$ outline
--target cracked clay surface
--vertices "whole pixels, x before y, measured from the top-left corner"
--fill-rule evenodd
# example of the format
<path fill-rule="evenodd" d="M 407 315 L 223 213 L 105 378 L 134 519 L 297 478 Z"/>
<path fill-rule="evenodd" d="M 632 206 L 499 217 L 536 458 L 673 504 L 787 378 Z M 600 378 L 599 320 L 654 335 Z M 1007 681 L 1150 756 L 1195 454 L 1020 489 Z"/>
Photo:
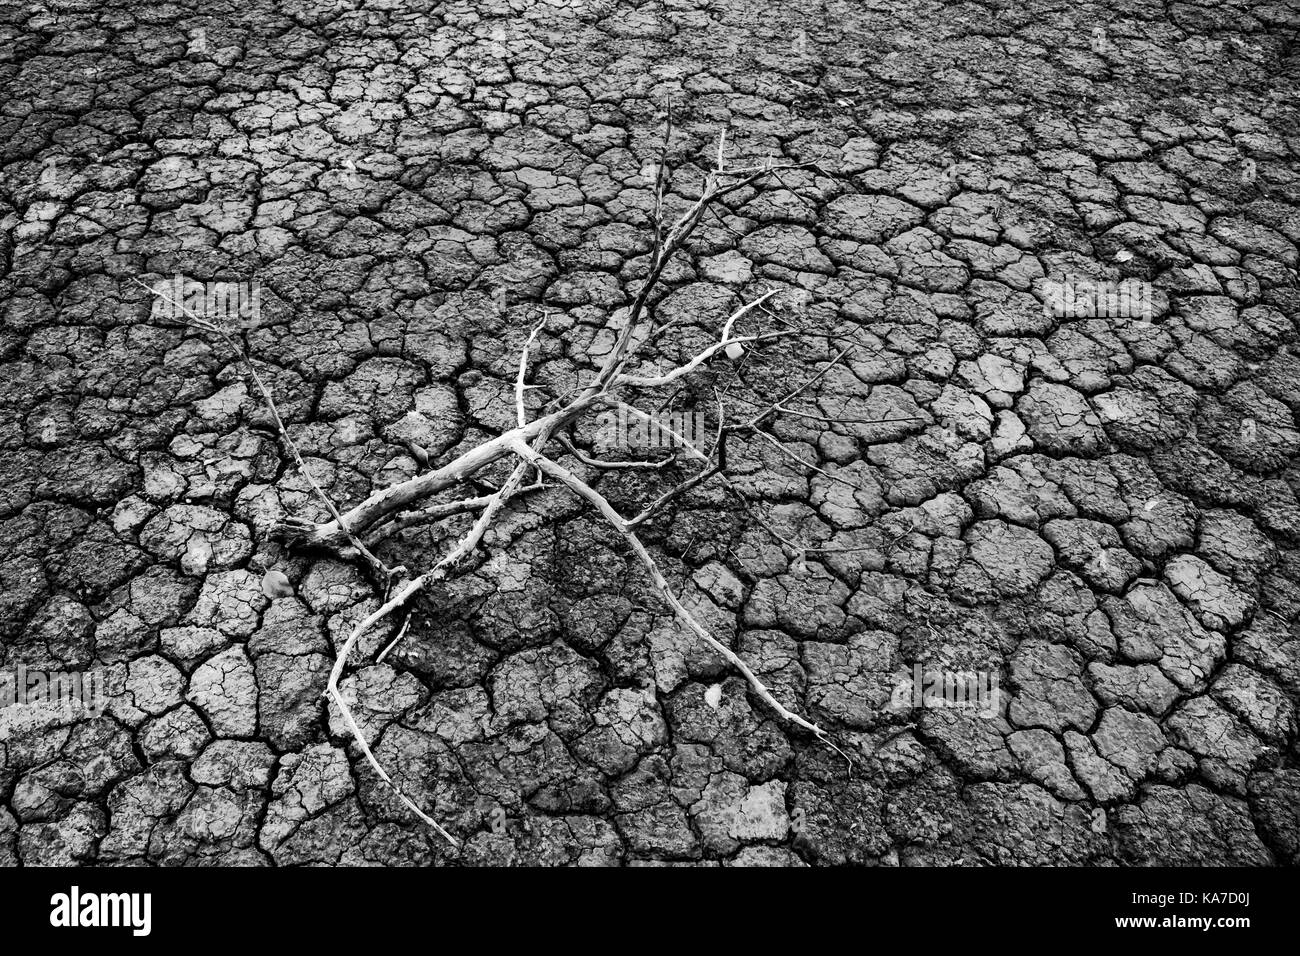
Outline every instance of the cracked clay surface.
<path fill-rule="evenodd" d="M 1295 3 L 810 0 L 206 1 L 54 0 L 0 4 L 0 667 L 104 673 L 110 692 L 103 713 L 35 705 L 0 707 L 0 864 L 1051 864 L 1295 864 L 1300 858 L 1300 521 L 1299 166 Z M 729 470 L 756 515 L 814 550 L 793 555 L 717 484 L 701 484 L 641 531 L 682 602 L 792 707 L 824 725 L 855 764 L 778 721 L 724 662 L 680 628 L 616 533 L 561 487 L 509 507 L 466 572 L 416 600 L 403 641 L 377 664 L 401 617 L 362 641 L 341 686 L 382 766 L 463 845 L 451 849 L 381 783 L 321 694 L 342 639 L 381 600 L 357 561 L 277 545 L 269 531 L 285 515 L 325 520 L 238 360 L 211 337 L 158 320 L 144 288 L 172 277 L 260 283 L 260 315 L 240 333 L 316 478 L 345 507 L 514 425 L 514 375 L 526 333 L 544 316 L 530 371 L 533 413 L 597 369 L 647 269 L 654 174 L 670 100 L 670 212 L 692 199 L 724 128 L 732 164 L 817 163 L 728 198 L 668 269 L 654 316 L 674 325 L 647 371 L 663 372 L 707 346 L 739 304 L 780 289 L 763 321 L 820 329 L 732 362 L 717 357 L 656 402 L 774 402 L 852 342 L 858 347 L 775 420 L 771 433 L 803 462 L 758 439 L 737 442 Z M 1046 308 L 1048 283 L 1065 275 L 1150 284 L 1150 315 L 1056 315 Z M 990 674 L 1000 690 L 992 710 L 889 706 L 912 667 Z M 390 536 L 376 547 L 387 562 L 422 571 L 467 527 L 463 516 Z M 678 461 L 663 471 L 586 472 L 626 516 L 693 472 Z M 606 458 L 589 419 L 573 438 Z"/>

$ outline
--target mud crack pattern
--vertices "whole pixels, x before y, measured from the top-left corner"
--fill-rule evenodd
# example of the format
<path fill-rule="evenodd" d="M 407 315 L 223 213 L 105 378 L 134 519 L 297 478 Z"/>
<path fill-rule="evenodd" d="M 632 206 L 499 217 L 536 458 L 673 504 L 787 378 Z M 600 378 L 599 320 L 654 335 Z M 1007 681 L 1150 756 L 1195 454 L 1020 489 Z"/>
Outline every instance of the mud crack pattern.
<path fill-rule="evenodd" d="M 0 666 L 48 671 L 104 670 L 114 691 L 104 714 L 15 705 L 0 709 L 0 864 L 337 864 L 715 862 L 747 864 L 1294 864 L 1300 851 L 1295 705 L 1300 689 L 1300 448 L 1296 12 L 1294 3 L 796 2 L 336 2 L 59 0 L 1 7 Z M 135 279 L 258 282 L 261 311 L 242 331 L 315 475 L 345 506 L 510 426 L 518 350 L 540 314 L 549 316 L 532 364 L 534 410 L 590 373 L 612 345 L 611 320 L 646 276 L 654 161 L 672 100 L 672 208 L 688 201 L 725 127 L 735 163 L 818 162 L 726 203 L 671 268 L 655 316 L 678 324 L 666 358 L 680 360 L 717 338 L 719 318 L 764 291 L 782 289 L 784 317 L 838 337 L 759 351 L 743 369 L 717 361 L 692 378 L 685 399 L 719 384 L 773 397 L 814 373 L 845 339 L 861 346 L 775 427 L 815 472 L 759 441 L 736 451 L 736 483 L 768 522 L 832 551 L 791 557 L 727 494 L 706 484 L 645 530 L 645 538 L 690 607 L 795 707 L 832 729 L 857 766 L 776 723 L 719 660 L 682 634 L 616 536 L 561 489 L 544 490 L 497 525 L 469 573 L 422 599 L 395 654 L 373 664 L 391 629 L 362 647 L 343 686 L 382 764 L 465 844 L 452 852 L 380 784 L 321 697 L 334 649 L 379 599 L 354 563 L 278 548 L 267 533 L 282 516 L 325 517 L 285 453 L 240 364 L 213 340 L 157 321 Z M 1002 694 L 992 717 L 953 708 L 890 709 L 891 693 L 913 666 L 996 676 Z M 1150 284 L 1150 316 L 1059 316 L 1044 308 L 1047 283 L 1066 275 Z M 598 487 L 628 514 L 689 472 L 607 473 Z M 423 569 L 461 527 L 454 522 L 385 541 L 384 559 Z M 261 587 L 270 568 L 288 577 L 274 600 Z"/>

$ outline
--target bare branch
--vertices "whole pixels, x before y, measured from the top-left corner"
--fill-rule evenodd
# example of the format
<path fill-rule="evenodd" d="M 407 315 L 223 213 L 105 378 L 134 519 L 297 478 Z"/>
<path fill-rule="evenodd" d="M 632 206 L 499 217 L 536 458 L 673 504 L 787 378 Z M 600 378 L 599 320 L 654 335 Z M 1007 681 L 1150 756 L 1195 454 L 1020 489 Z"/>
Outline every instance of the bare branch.
<path fill-rule="evenodd" d="M 544 457 L 526 444 L 517 443 L 514 450 L 526 461 L 565 484 L 578 495 L 593 505 L 624 538 L 649 574 L 653 584 L 681 622 L 697 636 L 728 661 L 746 680 L 757 696 L 783 719 L 810 732 L 821 741 L 830 744 L 829 738 L 821 728 L 783 706 L 761 680 L 738 655 L 711 635 L 680 602 L 644 545 L 610 503 L 598 492 L 559 464 Z"/>
<path fill-rule="evenodd" d="M 530 349 L 535 339 L 545 324 L 546 320 L 544 317 L 531 332 L 521 351 L 515 392 L 516 396 L 517 420 L 518 427 L 523 428 L 526 424 L 526 413 L 524 395 L 526 389 L 525 380 Z"/>
<path fill-rule="evenodd" d="M 617 407 L 626 410 L 628 414 L 647 423 L 662 435 L 666 435 L 685 449 L 691 457 L 707 461 L 708 456 L 682 435 L 644 411 L 628 404 L 619 402 Z"/>
<path fill-rule="evenodd" d="M 668 153 L 672 130 L 672 105 L 670 97 L 666 103 L 666 116 L 664 134 L 657 165 L 654 192 L 653 226 L 654 236 L 651 259 L 652 267 L 659 263 L 663 244 L 663 203 L 667 185 Z"/>
<path fill-rule="evenodd" d="M 338 683 L 353 648 L 361 637 L 384 618 L 430 584 L 441 580 L 477 546 L 499 509 L 518 489 L 530 466 L 522 463 L 514 469 L 509 479 L 454 548 L 431 569 L 403 586 L 397 594 L 356 626 L 340 649 L 328 679 L 326 691 L 337 707 L 358 745 L 373 768 L 407 806 L 454 846 L 460 845 L 453 837 L 401 792 L 374 756 L 339 689 Z M 396 640 L 383 650 L 385 655 L 396 644 Z M 397 638 L 405 634 L 405 628 Z"/>
<path fill-rule="evenodd" d="M 379 607 L 355 626 L 339 649 L 324 694 L 335 704 L 367 762 L 407 807 L 454 845 L 456 840 L 401 791 L 377 761 L 340 690 L 339 682 L 360 639 L 428 587 L 463 569 L 507 504 L 520 494 L 544 486 L 542 481 L 524 488 L 524 479 L 535 471 L 553 477 L 591 505 L 624 537 L 664 600 L 680 621 L 743 675 L 753 692 L 782 719 L 834 747 L 820 727 L 783 706 L 742 659 L 705 629 L 680 602 L 634 529 L 670 502 L 717 475 L 748 511 L 750 505 L 726 473 L 727 437 L 733 431 L 754 431 L 800 464 L 851 487 L 858 487 L 805 461 L 760 427 L 770 414 L 803 414 L 785 406 L 827 374 L 854 346 L 841 353 L 809 381 L 744 424 L 728 426 L 719 394 L 717 437 L 708 453 L 648 414 L 619 401 L 616 388 L 659 388 L 688 376 L 722 350 L 810 333 L 796 327 L 736 336 L 736 324 L 754 309 L 761 316 L 776 289 L 763 294 L 730 314 L 718 341 L 676 368 L 659 375 L 633 375 L 626 372 L 638 355 L 675 323 L 653 332 L 652 301 L 669 264 L 718 202 L 781 170 L 817 167 L 810 163 L 726 168 L 727 130 L 719 132 L 716 167 L 706 174 L 698 197 L 670 226 L 663 221 L 668 182 L 667 155 L 673 133 L 670 108 L 654 188 L 654 240 L 648 271 L 628 310 L 625 323 L 592 379 L 547 401 L 536 419 L 529 421 L 526 394 L 530 351 L 545 325 L 545 318 L 531 331 L 521 349 L 515 383 L 515 427 L 458 454 L 452 461 L 375 493 L 346 513 L 340 513 L 308 472 L 281 419 L 270 392 L 238 342 L 219 326 L 189 312 L 195 327 L 225 339 L 248 366 L 292 456 L 326 506 L 332 521 L 314 525 L 294 517 L 284 521 L 283 532 L 302 542 L 337 546 L 345 539 L 392 583 L 395 573 L 383 566 L 357 537 L 363 533 L 372 542 L 398 529 L 477 512 L 472 524 L 442 558 L 420 576 L 402 583 Z M 677 461 L 676 453 L 656 462 L 602 461 L 579 451 L 565 432 L 586 413 L 608 406 L 621 407 L 681 445 L 687 457 L 702 462 L 701 471 L 662 494 L 631 521 L 624 519 L 600 493 L 542 452 L 554 438 L 591 468 L 660 470 Z M 508 456 L 518 459 L 505 482 L 491 493 L 406 511 L 410 506 L 470 478 Z M 408 612 L 395 636 L 376 657 L 383 662 L 410 630 L 412 613 Z M 787 547 L 799 554 L 807 553 L 756 514 L 757 521 Z M 759 352 L 746 348 L 745 360 Z"/>
<path fill-rule="evenodd" d="M 647 520 L 660 509 L 674 499 L 708 480 L 726 468 L 726 440 L 725 413 L 722 403 L 721 397 L 715 389 L 718 406 L 717 418 L 718 426 L 713 447 L 708 457 L 716 455 L 717 459 L 712 465 L 662 495 L 635 517 L 628 521 L 629 528 L 634 528 Z"/>
<path fill-rule="evenodd" d="M 630 470 L 634 469 L 659 470 L 672 463 L 676 457 L 671 455 L 657 462 L 637 461 L 606 461 L 592 458 L 576 447 L 567 436 L 561 435 L 558 440 L 566 449 L 584 464 L 593 467 L 612 470 Z"/>
<path fill-rule="evenodd" d="M 758 428 L 751 428 L 751 432 L 766 440 L 775 447 L 784 455 L 801 465 L 831 480 L 839 482 L 858 491 L 866 491 L 862 487 L 837 475 L 828 472 L 816 465 L 801 458 L 777 439 Z"/>
<path fill-rule="evenodd" d="M 506 456 L 515 441 L 536 443 L 542 435 L 551 436 L 591 409 L 607 401 L 607 395 L 626 364 L 644 344 L 631 345 L 650 296 L 673 253 L 689 238 L 712 202 L 761 179 L 773 169 L 803 168 L 809 163 L 777 166 L 709 173 L 699 198 L 676 222 L 664 237 L 661 251 L 632 304 L 624 328 L 595 378 L 581 389 L 579 395 L 555 411 L 477 446 L 445 465 L 374 494 L 342 516 L 332 514 L 333 520 L 316 526 L 292 517 L 282 522 L 281 533 L 290 540 L 309 545 L 336 545 L 339 538 L 364 530 L 387 515 L 457 483 Z M 730 341 L 757 341 L 758 336 Z M 742 177 L 726 184 L 722 178 Z M 721 342 L 709 355 L 726 346 Z"/>
<path fill-rule="evenodd" d="M 600 393 L 589 393 L 580 396 L 559 410 L 480 444 L 460 455 L 452 462 L 377 492 L 343 515 L 341 520 L 319 525 L 289 520 L 284 523 L 283 534 L 304 544 L 328 545 L 336 542 L 343 526 L 364 530 L 389 514 L 465 480 L 509 454 L 513 443 L 520 439 L 530 442 L 549 438 L 553 433 L 579 418 L 585 412 L 606 403 L 606 397 Z"/>
<path fill-rule="evenodd" d="M 636 387 L 655 387 L 665 385 L 693 371 L 715 354 L 732 344 L 741 344 L 779 338 L 794 334 L 790 332 L 782 332 L 736 337 L 732 337 L 731 332 L 737 320 L 775 294 L 777 290 L 772 290 L 740 308 L 728 320 L 724 327 L 721 338 L 718 342 L 699 353 L 686 364 L 664 375 L 640 377 L 621 374 L 616 378 L 614 384 Z"/>
<path fill-rule="evenodd" d="M 621 373 L 626 362 L 637 351 L 629 346 L 639 326 L 643 310 L 667 263 L 675 252 L 690 236 L 714 201 L 757 181 L 770 172 L 770 168 L 763 168 L 732 183 L 722 184 L 721 177 L 735 175 L 741 171 L 721 173 L 714 171 L 707 175 L 700 197 L 677 221 L 663 239 L 662 247 L 629 311 L 627 323 L 600 372 L 588 388 L 592 391 L 604 392 Z M 801 168 L 797 164 L 778 168 Z"/>
<path fill-rule="evenodd" d="M 365 739 L 338 687 L 338 681 L 351 649 L 359 638 L 394 609 L 400 606 L 426 584 L 426 575 L 407 584 L 398 594 L 361 622 L 354 630 L 340 651 L 330 675 L 326 692 L 334 702 L 356 742 L 372 768 L 408 808 L 443 837 L 454 847 L 459 847 L 458 841 L 403 793 L 379 763 Z"/>
<path fill-rule="evenodd" d="M 857 345 L 850 345 L 833 358 L 819 371 L 811 378 L 772 405 L 767 409 L 752 418 L 748 423 L 748 427 L 754 428 L 773 411 L 804 392 L 827 374 L 838 362 L 855 349 Z"/>
<path fill-rule="evenodd" d="M 671 383 L 693 371 L 718 352 L 733 344 L 743 344 L 767 341 L 792 335 L 797 333 L 785 331 L 737 337 L 726 337 L 698 354 L 688 363 L 660 376 L 637 377 L 633 376 L 620 376 L 616 384 L 641 388 L 660 387 Z"/>
<path fill-rule="evenodd" d="M 307 468 L 296 444 L 289 434 L 273 396 L 241 343 L 218 323 L 209 322 L 196 314 L 186 306 L 160 290 L 151 287 L 132 276 L 136 283 L 182 311 L 200 330 L 216 335 L 232 349 L 250 373 L 285 445 L 299 470 L 349 542 L 376 572 L 387 587 L 395 572 L 378 559 L 354 533 L 333 502 Z"/>
<path fill-rule="evenodd" d="M 367 536 L 370 544 L 372 545 L 398 531 L 465 513 L 478 510 L 491 504 L 494 496 L 491 494 L 431 505 L 420 510 L 399 513 L 387 521 L 373 527 Z M 532 491 L 545 489 L 546 485 L 540 481 L 519 489 L 515 498 Z"/>

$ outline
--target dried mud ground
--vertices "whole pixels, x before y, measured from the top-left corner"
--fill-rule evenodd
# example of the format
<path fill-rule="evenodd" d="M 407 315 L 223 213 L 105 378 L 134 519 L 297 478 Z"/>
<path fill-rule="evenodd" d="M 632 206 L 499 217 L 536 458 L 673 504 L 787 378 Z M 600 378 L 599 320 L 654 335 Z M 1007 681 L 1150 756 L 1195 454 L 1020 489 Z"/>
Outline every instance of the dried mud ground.
<path fill-rule="evenodd" d="M 101 716 L 29 706 L 0 709 L 0 864 L 434 864 L 713 862 L 749 864 L 1295 864 L 1300 848 L 1295 702 L 1300 691 L 1300 414 L 1295 3 L 809 2 L 179 2 L 65 1 L 0 5 L 0 250 L 0 666 L 110 672 L 113 700 Z M 531 361 L 533 411 L 597 367 L 646 271 L 653 164 L 672 97 L 672 210 L 684 207 L 726 128 L 730 163 L 818 162 L 729 200 L 670 269 L 655 315 L 677 323 L 651 367 L 664 370 L 714 341 L 729 309 L 775 287 L 774 316 L 814 332 L 692 375 L 676 406 L 710 408 L 715 385 L 737 416 L 812 376 L 847 340 L 859 347 L 771 427 L 815 472 L 754 437 L 736 442 L 730 468 L 757 515 L 798 540 L 841 548 L 795 560 L 717 483 L 697 489 L 644 529 L 644 538 L 687 603 L 793 706 L 831 728 L 856 765 L 775 720 L 722 662 L 683 635 L 615 534 L 562 489 L 542 490 L 508 511 L 467 573 L 417 603 L 405 640 L 378 665 L 379 632 L 356 653 L 344 686 L 384 767 L 464 845 L 453 851 L 380 784 L 320 695 L 340 639 L 378 600 L 360 567 L 335 555 L 284 550 L 268 534 L 283 515 L 322 517 L 235 357 L 205 335 L 160 323 L 134 277 L 258 280 L 261 320 L 243 332 L 316 476 L 346 505 L 509 426 L 518 350 L 538 316 L 550 317 Z M 895 680 L 914 664 L 998 675 L 999 714 L 886 708 Z M 1043 279 L 1066 274 L 1153 282 L 1153 319 L 1046 315 Z M 691 471 L 678 463 L 660 472 L 585 472 L 627 515 Z M 463 518 L 385 541 L 383 557 L 423 570 L 464 526 Z M 287 573 L 293 594 L 269 601 L 260 587 L 268 567 Z"/>

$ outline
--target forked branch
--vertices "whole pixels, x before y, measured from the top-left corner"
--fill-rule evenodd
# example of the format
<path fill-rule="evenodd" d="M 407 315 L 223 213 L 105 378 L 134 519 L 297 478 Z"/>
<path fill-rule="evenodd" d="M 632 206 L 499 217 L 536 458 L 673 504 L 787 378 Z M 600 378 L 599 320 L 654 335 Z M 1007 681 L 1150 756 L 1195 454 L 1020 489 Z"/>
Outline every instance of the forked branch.
<path fill-rule="evenodd" d="M 663 494 L 632 519 L 624 519 L 598 490 L 544 453 L 550 441 L 557 440 L 584 464 L 597 469 L 663 469 L 677 460 L 674 454 L 658 462 L 604 461 L 585 455 L 567 436 L 569 429 L 588 413 L 620 405 L 644 419 L 650 416 L 619 399 L 620 389 L 650 389 L 669 385 L 695 373 L 722 351 L 730 355 L 801 333 L 797 330 L 735 334 L 739 322 L 774 296 L 774 289 L 744 304 L 727 319 L 718 340 L 675 368 L 658 374 L 631 374 L 628 369 L 646 347 L 657 340 L 648 306 L 667 266 L 717 202 L 781 170 L 802 168 L 813 164 L 726 168 L 726 131 L 719 138 L 716 167 L 707 173 L 699 196 L 671 226 L 664 227 L 663 209 L 668 180 L 666 164 L 672 125 L 668 126 L 654 188 L 654 240 L 647 271 L 611 350 L 592 379 L 544 406 L 538 417 L 529 421 L 526 394 L 529 359 L 544 323 L 533 328 L 520 351 L 514 386 L 514 427 L 463 452 L 449 462 L 374 493 L 346 512 L 341 512 L 308 471 L 281 418 L 270 391 L 239 342 L 225 330 L 185 309 L 193 326 L 227 341 L 250 371 L 292 458 L 325 506 L 331 520 L 316 524 L 289 517 L 278 532 L 293 543 L 334 548 L 350 545 L 383 577 L 385 600 L 353 628 L 339 649 L 324 692 L 338 709 L 355 742 L 377 775 L 415 815 L 455 846 L 457 840 L 402 792 L 377 760 L 341 690 L 340 680 L 359 641 L 414 597 L 458 571 L 477 550 L 488 529 L 514 499 L 543 483 L 524 484 L 533 472 L 557 480 L 598 511 L 617 530 L 647 572 L 655 590 L 687 629 L 721 656 L 744 677 L 756 696 L 783 720 L 834 746 L 819 726 L 785 706 L 737 654 L 707 631 L 680 601 L 634 529 L 675 499 L 719 475 L 732 494 L 744 499 L 726 475 L 727 435 L 745 430 L 784 447 L 760 428 L 769 415 L 790 412 L 784 404 L 817 382 L 848 350 L 839 355 L 813 379 L 747 422 L 729 425 L 718 395 L 718 427 L 713 447 L 707 453 L 658 422 L 653 425 L 673 438 L 702 469 Z M 421 575 L 393 587 L 394 572 L 377 559 L 369 548 L 385 535 L 406 527 L 476 512 L 475 520 L 442 557 Z M 517 459 L 506 482 L 489 494 L 419 507 L 419 502 L 468 480 L 504 458 Z M 382 661 L 406 634 L 411 616 L 377 657 Z"/>
<path fill-rule="evenodd" d="M 514 449 L 521 458 L 562 483 L 590 504 L 619 532 L 648 573 L 655 588 L 681 622 L 699 638 L 727 660 L 746 680 L 756 695 L 783 719 L 810 732 L 823 742 L 830 743 L 826 733 L 819 727 L 784 706 L 740 657 L 710 634 L 681 603 L 651 556 L 630 525 L 601 494 L 561 465 L 541 455 L 525 443 L 518 443 Z"/>

